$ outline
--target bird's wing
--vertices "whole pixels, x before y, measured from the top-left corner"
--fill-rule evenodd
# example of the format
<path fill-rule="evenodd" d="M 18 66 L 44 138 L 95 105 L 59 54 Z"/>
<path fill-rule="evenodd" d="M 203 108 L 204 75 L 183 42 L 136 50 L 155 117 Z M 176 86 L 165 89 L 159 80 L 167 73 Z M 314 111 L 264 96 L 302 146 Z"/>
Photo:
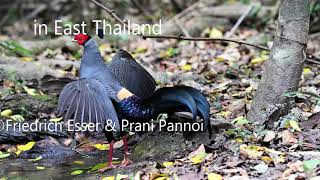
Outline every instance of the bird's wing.
<path fill-rule="evenodd" d="M 107 68 L 113 72 L 122 85 L 134 94 L 139 97 L 143 99 L 150 97 L 154 92 L 156 87 L 156 83 L 153 77 L 127 52 L 123 50 L 119 50 L 119 52 L 113 57 L 111 62 L 107 64 Z"/>
<path fill-rule="evenodd" d="M 110 92 L 98 81 L 93 79 L 79 79 L 81 80 L 74 81 L 66 85 L 63 89 L 60 95 L 57 109 L 59 118 L 61 116 L 66 120 L 73 119 L 74 123 L 94 123 L 99 126 L 99 131 L 107 125 L 113 125 L 115 130 L 119 130 L 120 127 L 116 111 L 112 103 Z"/>

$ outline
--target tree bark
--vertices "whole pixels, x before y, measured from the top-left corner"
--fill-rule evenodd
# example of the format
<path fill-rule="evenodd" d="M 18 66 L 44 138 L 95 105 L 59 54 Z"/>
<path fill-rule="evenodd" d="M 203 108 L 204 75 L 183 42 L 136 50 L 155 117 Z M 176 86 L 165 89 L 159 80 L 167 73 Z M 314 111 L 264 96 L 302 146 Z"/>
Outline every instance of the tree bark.
<path fill-rule="evenodd" d="M 269 127 L 282 116 L 288 113 L 292 100 L 284 95 L 285 92 L 297 90 L 302 72 L 304 62 L 306 58 L 305 51 L 308 38 L 309 24 L 310 12 L 309 14 L 310 0 L 281 0 L 279 11 L 277 35 L 275 37 L 273 46 L 270 53 L 270 60 L 266 63 L 264 71 L 249 113 L 249 118 L 251 121 L 261 125 L 266 122 Z"/>

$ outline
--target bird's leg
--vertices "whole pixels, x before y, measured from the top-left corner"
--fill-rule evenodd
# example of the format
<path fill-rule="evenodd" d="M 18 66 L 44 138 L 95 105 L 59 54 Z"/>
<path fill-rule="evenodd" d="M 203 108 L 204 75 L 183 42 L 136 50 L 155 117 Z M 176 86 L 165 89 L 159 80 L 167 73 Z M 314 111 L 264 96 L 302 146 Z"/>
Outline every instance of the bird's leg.
<path fill-rule="evenodd" d="M 127 166 L 133 162 L 129 159 L 128 155 L 129 157 L 128 145 L 128 141 L 127 137 L 128 138 L 126 134 L 123 138 L 124 148 L 124 158 L 122 162 L 121 163 L 122 166 Z"/>
<path fill-rule="evenodd" d="M 114 140 L 112 140 L 110 144 L 109 151 L 108 162 L 108 166 L 109 168 L 113 168 L 112 160 L 113 156 L 113 150 Z"/>
<path fill-rule="evenodd" d="M 106 171 L 107 170 L 115 168 L 112 163 L 113 155 L 113 150 L 114 140 L 112 140 L 109 147 L 108 158 L 108 163 L 106 167 L 99 169 L 99 172 L 102 173 Z"/>

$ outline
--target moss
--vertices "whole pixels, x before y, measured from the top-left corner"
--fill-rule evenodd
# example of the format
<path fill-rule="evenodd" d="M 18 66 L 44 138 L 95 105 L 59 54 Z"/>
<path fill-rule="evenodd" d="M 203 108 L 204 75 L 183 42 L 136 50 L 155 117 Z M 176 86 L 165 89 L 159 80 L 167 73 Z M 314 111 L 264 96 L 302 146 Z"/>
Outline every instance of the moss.
<path fill-rule="evenodd" d="M 57 104 L 57 102 L 58 102 L 56 97 L 55 96 L 45 95 L 36 95 L 31 97 L 33 98 L 33 99 L 38 101 L 51 103 L 52 104 Z"/>
<path fill-rule="evenodd" d="M 133 151 L 134 156 L 138 158 L 139 157 L 143 156 L 145 157 L 150 156 L 150 153 L 153 153 L 149 151 L 151 150 L 153 146 L 154 147 L 156 148 L 155 146 L 155 142 L 154 140 L 146 139 L 147 140 L 143 141 L 134 148 L 134 153 Z"/>
<path fill-rule="evenodd" d="M 16 94 L 9 100 L 0 105 L 0 108 L 7 109 L 11 109 L 13 110 L 15 114 L 19 114 L 24 116 L 27 120 L 28 119 L 38 118 L 39 113 L 51 113 L 57 105 L 57 98 L 53 96 L 45 95 L 40 95 L 32 96 L 24 94 Z"/>
<path fill-rule="evenodd" d="M 187 147 L 185 143 L 181 143 L 185 140 L 184 139 L 181 133 L 179 135 L 166 132 L 161 132 L 155 131 L 157 132 L 153 132 L 153 135 L 150 135 L 142 140 L 142 141 L 138 143 L 133 150 L 131 157 L 134 160 L 138 161 L 142 161 L 146 159 L 159 161 L 157 160 L 163 160 L 170 159 L 174 157 Z"/>

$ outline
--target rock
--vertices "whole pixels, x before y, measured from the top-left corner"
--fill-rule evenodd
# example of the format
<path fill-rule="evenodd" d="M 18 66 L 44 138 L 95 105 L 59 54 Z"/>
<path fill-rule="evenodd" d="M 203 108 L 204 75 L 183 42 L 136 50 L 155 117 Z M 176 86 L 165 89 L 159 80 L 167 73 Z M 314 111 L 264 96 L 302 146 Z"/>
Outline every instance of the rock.
<path fill-rule="evenodd" d="M 140 142 L 135 146 L 130 157 L 135 161 L 153 160 L 154 161 L 162 160 L 171 159 L 184 152 L 185 150 L 188 146 L 185 139 L 184 138 L 182 133 L 164 132 L 157 131 L 147 136 Z"/>

